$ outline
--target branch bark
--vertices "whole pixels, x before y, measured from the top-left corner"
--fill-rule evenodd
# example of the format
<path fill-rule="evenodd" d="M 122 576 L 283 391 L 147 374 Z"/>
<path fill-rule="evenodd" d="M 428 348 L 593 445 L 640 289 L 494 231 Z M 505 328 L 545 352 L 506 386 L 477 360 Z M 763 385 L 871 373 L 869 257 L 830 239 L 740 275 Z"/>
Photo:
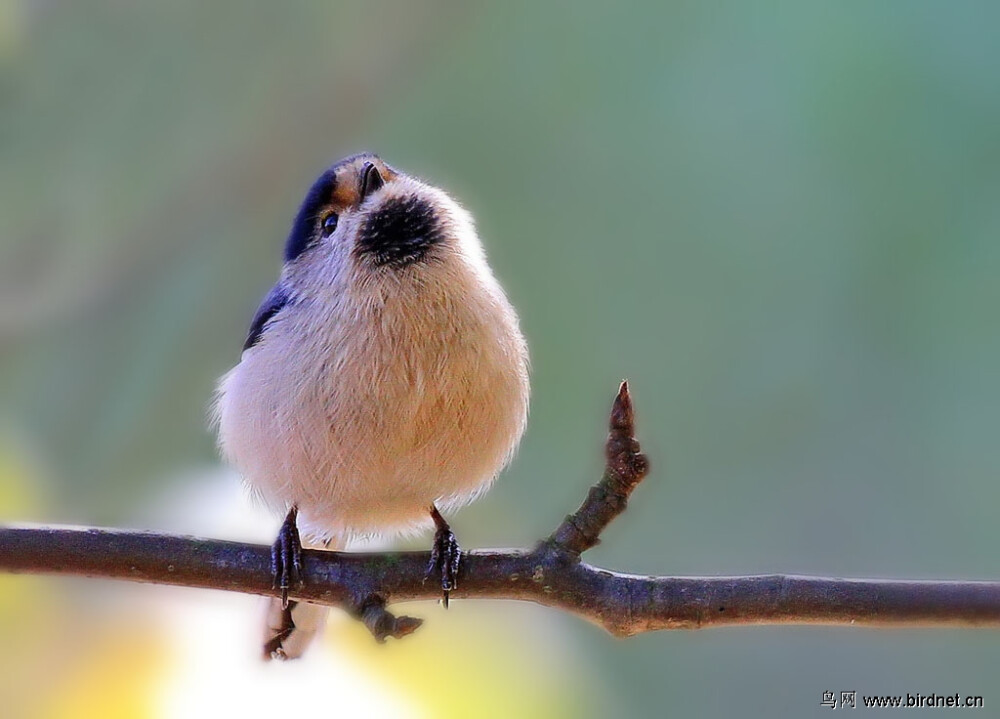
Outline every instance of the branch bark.
<path fill-rule="evenodd" d="M 721 577 L 650 577 L 618 573 L 587 565 L 579 555 L 597 543 L 601 531 L 625 509 L 628 496 L 649 470 L 634 435 L 633 412 L 627 385 L 623 383 L 612 409 L 605 474 L 575 514 L 569 516 L 550 537 L 529 550 L 486 550 L 463 553 L 457 586 L 451 597 L 526 600 L 571 612 L 601 626 L 616 636 L 630 636 L 644 631 L 742 624 L 806 624 L 892 626 L 1000 626 L 1000 582 L 867 580 L 780 575 Z M 0 526 L 0 572 L 79 575 L 279 596 L 272 583 L 269 546 L 152 533 L 88 528 Z M 289 594 L 292 599 L 341 607 L 362 620 L 378 639 L 408 635 L 419 626 L 419 620 L 391 615 L 385 606 L 408 601 L 440 598 L 440 585 L 424 578 L 429 552 L 350 553 L 309 550 L 303 551 L 303 586 Z"/>

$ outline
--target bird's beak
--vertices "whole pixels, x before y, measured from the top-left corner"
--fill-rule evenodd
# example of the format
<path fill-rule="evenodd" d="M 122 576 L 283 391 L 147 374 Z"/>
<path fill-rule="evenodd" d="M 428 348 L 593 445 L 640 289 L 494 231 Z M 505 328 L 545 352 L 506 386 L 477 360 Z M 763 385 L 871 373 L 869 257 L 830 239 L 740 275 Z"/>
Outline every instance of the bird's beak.
<path fill-rule="evenodd" d="M 385 181 L 382 175 L 376 166 L 370 162 L 365 162 L 362 168 L 360 179 L 360 198 L 362 202 L 365 199 L 372 193 L 384 186 Z"/>

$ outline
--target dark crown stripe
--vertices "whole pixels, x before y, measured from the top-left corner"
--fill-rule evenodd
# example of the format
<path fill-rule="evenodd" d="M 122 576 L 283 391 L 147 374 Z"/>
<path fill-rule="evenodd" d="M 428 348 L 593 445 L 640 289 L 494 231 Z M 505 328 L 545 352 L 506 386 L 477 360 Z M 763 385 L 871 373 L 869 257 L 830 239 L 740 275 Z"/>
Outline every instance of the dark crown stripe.
<path fill-rule="evenodd" d="M 284 248 L 284 262 L 291 262 L 301 255 L 316 239 L 316 226 L 317 214 L 330 200 L 336 185 L 336 166 L 324 172 L 314 183 L 307 194 L 296 216 Z"/>

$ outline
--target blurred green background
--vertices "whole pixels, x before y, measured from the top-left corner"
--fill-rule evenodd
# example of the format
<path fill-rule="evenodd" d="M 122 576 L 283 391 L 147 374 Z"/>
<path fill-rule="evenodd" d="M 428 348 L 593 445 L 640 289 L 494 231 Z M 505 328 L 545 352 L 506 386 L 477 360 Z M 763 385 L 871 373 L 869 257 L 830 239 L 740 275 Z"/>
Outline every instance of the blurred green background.
<path fill-rule="evenodd" d="M 299 200 L 320 170 L 340 156 L 364 148 L 455 193 L 476 216 L 493 266 L 520 312 L 534 360 L 532 418 L 518 458 L 487 497 L 457 516 L 455 526 L 465 547 L 526 544 L 550 531 L 599 475 L 607 409 L 620 377 L 630 378 L 652 474 L 590 560 L 639 573 L 707 574 L 785 572 L 887 577 L 1000 578 L 1000 320 L 1000 5 L 986 2 L 694 3 L 273 3 L 145 3 L 0 0 L 0 519 L 170 528 L 187 513 L 187 531 L 224 536 L 222 523 L 198 504 L 240 502 L 236 478 L 218 468 L 205 417 L 215 379 L 236 362 L 248 318 L 277 274 L 281 243 Z M 822 691 L 980 694 L 994 708 L 1000 633 L 976 630 L 879 631 L 843 628 L 750 628 L 650 634 L 621 642 L 556 611 L 486 603 L 445 615 L 428 603 L 422 652 L 390 643 L 371 662 L 398 662 L 390 681 L 402 687 L 433 663 L 462 657 L 460 684 L 481 689 L 465 705 L 401 692 L 425 716 L 512 716 L 497 697 L 534 687 L 538 716 L 801 716 L 819 714 Z M 160 636 L 152 610 L 127 623 L 119 613 L 162 597 L 197 607 L 210 593 L 6 577 L 0 585 L 0 631 L 5 635 L 1 695 L 16 716 L 111 716 L 126 684 L 135 703 L 120 716 L 172 715 L 158 682 L 185 658 L 166 635 L 130 650 L 133 637 Z M 369 652 L 369 642 L 332 628 L 327 653 Z M 330 709 L 326 675 L 301 671 L 298 680 Z M 108 665 L 92 662 L 117 635 Z M 123 668 L 146 671 L 147 683 L 124 678 Z M 60 710 L 75 685 L 91 691 Z M 175 520 L 151 511 L 173 501 Z M 260 672 L 293 677 L 294 665 Z"/>

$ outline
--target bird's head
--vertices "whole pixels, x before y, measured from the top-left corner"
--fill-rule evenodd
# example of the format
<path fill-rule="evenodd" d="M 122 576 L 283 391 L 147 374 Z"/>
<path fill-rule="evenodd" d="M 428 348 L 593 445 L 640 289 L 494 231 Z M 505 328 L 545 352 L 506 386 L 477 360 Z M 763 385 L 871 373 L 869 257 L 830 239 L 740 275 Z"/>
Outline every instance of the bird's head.
<path fill-rule="evenodd" d="M 374 154 L 364 153 L 343 159 L 322 173 L 309 191 L 298 212 L 285 247 L 286 276 L 292 285 L 302 288 L 336 285 L 338 289 L 366 287 L 372 289 L 431 283 L 437 279 L 445 281 L 462 268 L 488 272 L 472 219 L 458 203 L 443 191 L 391 167 Z"/>

